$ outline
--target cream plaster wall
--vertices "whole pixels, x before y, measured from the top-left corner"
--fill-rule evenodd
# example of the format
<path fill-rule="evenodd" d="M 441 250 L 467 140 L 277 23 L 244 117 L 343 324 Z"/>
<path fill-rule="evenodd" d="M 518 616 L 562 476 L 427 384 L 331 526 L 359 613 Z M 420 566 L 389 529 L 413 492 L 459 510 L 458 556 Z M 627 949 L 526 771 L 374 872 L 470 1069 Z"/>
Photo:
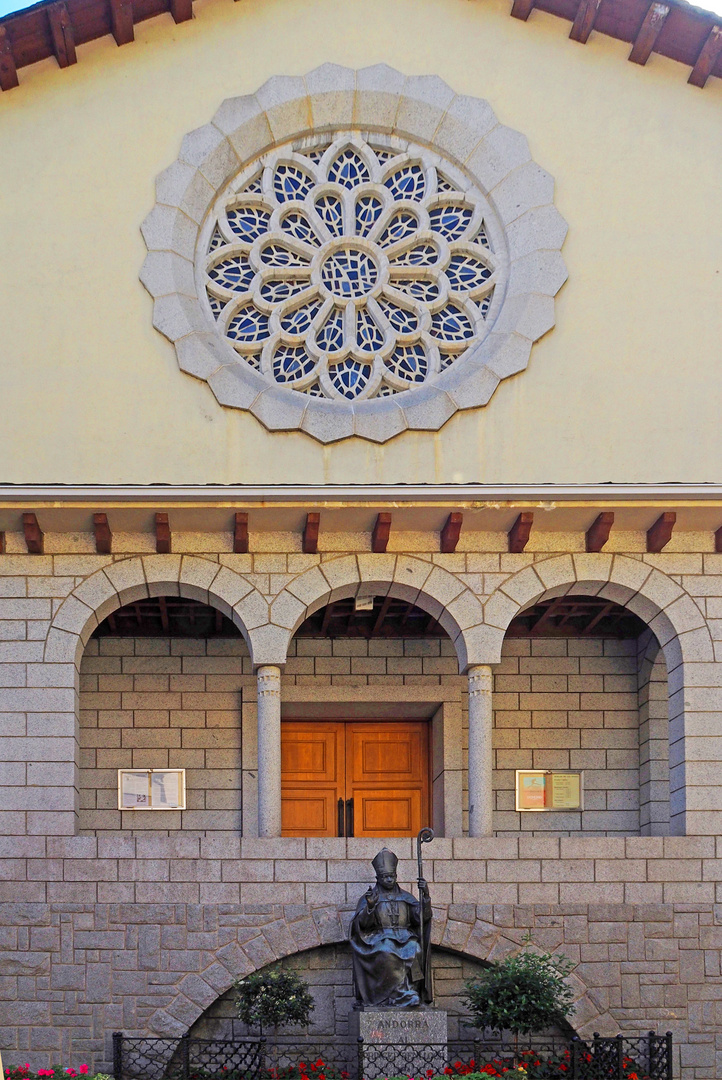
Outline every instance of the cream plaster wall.
<path fill-rule="evenodd" d="M 136 27 L 136 43 L 118 50 L 111 37 L 80 48 L 78 66 L 60 72 L 51 61 L 21 72 L 21 88 L 0 96 L 0 205 L 3 396 L 0 406 L 1 482 L 462 482 L 719 481 L 722 437 L 718 422 L 719 342 L 722 336 L 722 204 L 719 199 L 721 82 L 713 79 L 703 92 L 686 85 L 684 68 L 655 56 L 644 70 L 626 62 L 628 46 L 594 34 L 585 48 L 568 40 L 568 24 L 534 11 L 528 25 L 509 18 L 507 0 L 314 0 L 250 0 L 235 4 L 196 0 L 194 22 L 175 26 L 168 15 Z M 564 253 L 571 277 L 557 299 L 557 327 L 534 348 L 529 370 L 503 382 L 486 408 L 455 416 L 438 434 L 404 434 L 381 448 L 354 440 L 324 448 L 303 434 L 269 435 L 253 417 L 219 407 L 207 386 L 179 372 L 172 347 L 151 327 L 151 300 L 137 279 L 145 251 L 138 227 L 154 202 L 153 179 L 175 159 L 183 134 L 208 121 L 223 98 L 254 91 L 271 74 L 305 72 L 327 60 L 358 67 L 383 61 L 410 73 L 437 73 L 458 91 L 487 98 L 503 123 L 527 134 L 534 159 L 557 178 L 557 206 L 571 226 Z"/>

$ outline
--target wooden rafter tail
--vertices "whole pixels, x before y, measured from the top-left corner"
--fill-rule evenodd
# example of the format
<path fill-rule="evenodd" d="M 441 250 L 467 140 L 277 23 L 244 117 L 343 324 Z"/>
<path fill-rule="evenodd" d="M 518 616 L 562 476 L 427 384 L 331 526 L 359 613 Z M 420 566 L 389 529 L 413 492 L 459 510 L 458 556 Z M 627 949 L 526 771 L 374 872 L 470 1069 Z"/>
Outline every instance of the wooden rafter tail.
<path fill-rule="evenodd" d="M 22 515 L 23 528 L 27 550 L 29 554 L 38 554 L 42 555 L 44 552 L 44 534 L 40 528 L 36 515 L 31 512 L 27 512 Z"/>
<path fill-rule="evenodd" d="M 109 555 L 112 551 L 112 533 L 109 526 L 106 513 L 94 513 L 93 520 L 96 554 Z"/>
<path fill-rule="evenodd" d="M 375 553 L 385 553 L 387 549 L 390 533 L 392 517 L 391 513 L 387 512 L 381 512 L 377 515 L 372 534 L 372 551 Z"/>
<path fill-rule="evenodd" d="M 664 512 L 656 521 L 647 532 L 647 552 L 652 553 L 660 553 L 670 541 L 676 520 L 676 512 Z"/>
<path fill-rule="evenodd" d="M 170 624 L 168 612 L 168 608 L 165 596 L 162 595 L 158 597 L 158 604 L 160 612 L 162 629 L 166 633 L 170 633 Z"/>
<path fill-rule="evenodd" d="M 508 551 L 511 553 L 523 553 L 528 542 L 533 522 L 534 516 L 532 512 L 522 512 L 518 516 L 508 534 Z"/>
<path fill-rule="evenodd" d="M 75 36 L 69 13 L 66 4 L 62 1 L 52 5 L 47 9 L 53 48 L 59 67 L 64 68 L 77 63 L 77 58 L 75 44 Z"/>
<path fill-rule="evenodd" d="M 586 43 L 593 28 L 595 23 L 601 0 L 581 0 L 569 36 L 571 39 L 583 44 Z"/>
<path fill-rule="evenodd" d="M 688 79 L 688 83 L 698 87 L 703 88 L 717 61 L 722 52 L 722 25 L 716 23 L 711 29 L 699 54 L 693 69 Z"/>
<path fill-rule="evenodd" d="M 4 91 L 17 87 L 19 84 L 17 74 L 17 70 L 10 39 L 7 30 L 4 26 L 0 26 L 0 88 Z"/>
<path fill-rule="evenodd" d="M 320 513 L 316 512 L 308 512 L 306 519 L 306 523 L 303 530 L 302 549 L 305 554 L 317 554 L 318 548 L 318 540 L 320 524 Z"/>
<path fill-rule="evenodd" d="M 602 512 L 597 517 L 586 533 L 586 552 L 600 552 L 608 541 L 611 530 L 614 523 L 614 512 Z"/>
<path fill-rule="evenodd" d="M 628 58 L 632 62 L 641 65 L 645 65 L 650 56 L 670 10 L 669 5 L 655 1 L 650 6 L 645 17 Z"/>
<path fill-rule="evenodd" d="M 170 11 L 175 22 L 178 23 L 191 20 L 193 16 L 192 7 L 192 0 L 170 0 Z"/>
<path fill-rule="evenodd" d="M 156 546 L 156 552 L 159 554 L 167 554 L 171 553 L 172 547 L 172 540 L 168 515 L 167 513 L 156 513 L 155 518 Z"/>
<path fill-rule="evenodd" d="M 5 531 L 0 531 L 0 554 L 6 554 L 6 536 Z"/>
<path fill-rule="evenodd" d="M 535 5 L 535 0 L 513 0 L 511 12 L 512 17 L 519 19 L 523 21 L 527 21 L 531 12 Z"/>
<path fill-rule="evenodd" d="M 124 45 L 134 41 L 134 16 L 132 0 L 110 0 L 110 5 L 112 32 L 118 46 Z"/>
<path fill-rule="evenodd" d="M 716 530 L 714 534 L 715 542 L 715 552 L 722 553 L 722 526 Z"/>
<path fill-rule="evenodd" d="M 449 514 L 445 524 L 440 533 L 440 553 L 451 553 L 455 552 L 458 543 L 463 522 L 463 515 L 459 512 L 454 512 Z"/>
<path fill-rule="evenodd" d="M 234 518 L 234 540 L 233 549 L 234 553 L 247 554 L 249 550 L 249 541 L 248 514 L 244 512 L 236 512 Z"/>

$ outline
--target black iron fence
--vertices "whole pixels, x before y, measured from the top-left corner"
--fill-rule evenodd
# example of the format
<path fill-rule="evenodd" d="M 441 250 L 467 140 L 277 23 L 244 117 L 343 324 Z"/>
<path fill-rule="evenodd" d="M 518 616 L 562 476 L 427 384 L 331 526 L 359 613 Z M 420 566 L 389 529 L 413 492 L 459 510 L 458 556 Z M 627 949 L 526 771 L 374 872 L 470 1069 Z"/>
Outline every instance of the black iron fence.
<path fill-rule="evenodd" d="M 129 1037 L 117 1032 L 113 1036 L 113 1069 L 115 1080 L 382 1080 L 387 1077 L 413 1077 L 423 1080 L 433 1077 L 461 1077 L 482 1071 L 491 1076 L 503 1076 L 505 1071 L 523 1065 L 529 1080 L 673 1080 L 672 1034 L 660 1035 L 650 1032 L 631 1036 L 603 1037 L 597 1034 L 590 1039 L 561 1040 L 553 1038 L 522 1041 L 471 1039 L 434 1044 L 392 1045 L 364 1040 L 310 1038 L 271 1040 L 259 1038 L 214 1039 Z"/>

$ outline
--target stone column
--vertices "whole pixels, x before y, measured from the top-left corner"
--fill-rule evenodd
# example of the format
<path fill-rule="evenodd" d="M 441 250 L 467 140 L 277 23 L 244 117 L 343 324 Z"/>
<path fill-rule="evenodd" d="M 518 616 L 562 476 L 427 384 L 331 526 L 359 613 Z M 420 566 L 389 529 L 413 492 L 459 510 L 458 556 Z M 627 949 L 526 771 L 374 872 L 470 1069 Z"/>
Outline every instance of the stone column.
<path fill-rule="evenodd" d="M 469 744 L 468 767 L 469 819 L 469 835 L 473 837 L 490 836 L 492 832 L 493 793 L 492 788 L 492 691 L 493 679 L 491 666 L 485 665 L 473 665 L 468 672 L 469 696 Z"/>
<path fill-rule="evenodd" d="M 276 837 L 281 835 L 281 672 L 279 666 L 265 665 L 257 669 L 258 771 L 258 836 L 263 837 Z"/>

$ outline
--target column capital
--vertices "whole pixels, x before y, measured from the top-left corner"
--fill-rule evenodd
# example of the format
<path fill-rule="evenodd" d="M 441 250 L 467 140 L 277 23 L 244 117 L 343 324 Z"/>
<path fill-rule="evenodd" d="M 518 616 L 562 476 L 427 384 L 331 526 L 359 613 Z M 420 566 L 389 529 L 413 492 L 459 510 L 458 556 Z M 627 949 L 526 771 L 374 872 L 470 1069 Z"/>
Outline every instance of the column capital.
<path fill-rule="evenodd" d="M 491 666 L 479 664 L 470 667 L 467 673 L 469 694 L 475 696 L 479 694 L 491 693 L 493 686 L 493 674 Z"/>

